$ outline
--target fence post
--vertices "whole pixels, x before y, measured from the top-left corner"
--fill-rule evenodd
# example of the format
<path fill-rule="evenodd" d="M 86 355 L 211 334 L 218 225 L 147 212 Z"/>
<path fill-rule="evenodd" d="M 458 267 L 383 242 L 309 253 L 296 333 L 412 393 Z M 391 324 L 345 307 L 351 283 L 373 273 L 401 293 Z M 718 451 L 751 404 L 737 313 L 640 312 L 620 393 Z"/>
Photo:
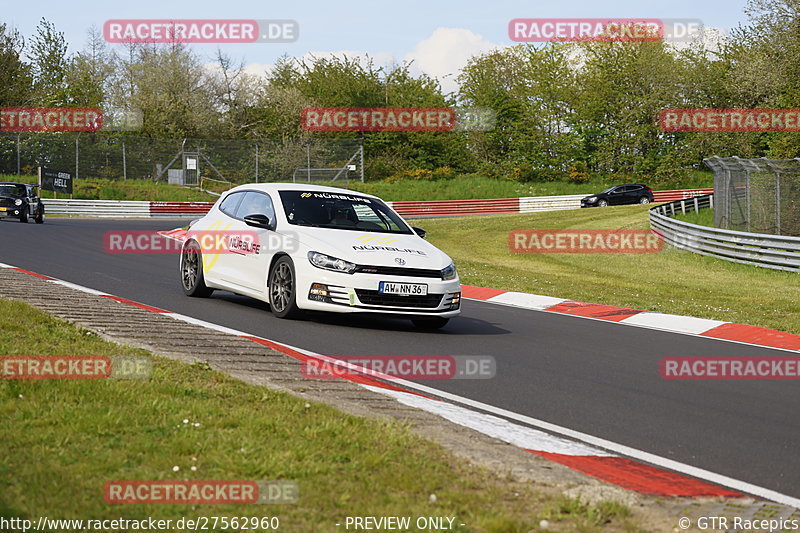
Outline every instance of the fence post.
<path fill-rule="evenodd" d="M 306 145 L 307 159 L 307 177 L 309 184 L 310 182 L 310 168 L 311 170 L 310 163 L 310 139 L 309 141 Z"/>
<path fill-rule="evenodd" d="M 694 199 L 694 208 L 696 213 L 699 213 L 699 206 L 698 197 L 695 196 Z"/>
<path fill-rule="evenodd" d="M 780 206 L 781 198 L 780 186 L 781 180 L 781 174 L 778 170 L 776 173 L 775 187 L 776 203 L 776 210 L 775 214 L 776 218 L 776 234 L 781 235 L 781 204 Z"/>
<path fill-rule="evenodd" d="M 17 138 L 17 170 L 17 175 L 21 175 L 20 155 L 21 151 L 20 134 L 21 135 L 18 131 Z"/>
<path fill-rule="evenodd" d="M 78 135 L 76 136 L 75 145 L 75 179 L 77 180 L 79 176 L 79 138 L 82 132 L 78 132 Z"/>
<path fill-rule="evenodd" d="M 127 181 L 127 175 L 126 154 L 126 148 L 124 140 L 122 143 L 122 151 L 123 173 L 123 179 Z"/>
<path fill-rule="evenodd" d="M 746 181 L 746 213 L 747 211 L 746 219 L 747 217 L 746 226 L 746 231 L 750 232 L 751 226 L 751 202 L 750 179 L 750 169 L 746 167 L 745 171 Z"/>
<path fill-rule="evenodd" d="M 685 215 L 686 214 L 685 199 L 682 199 L 681 202 L 681 210 L 683 215 Z"/>
<path fill-rule="evenodd" d="M 360 174 L 361 182 L 364 183 L 364 134 L 362 130 L 360 138 Z"/>

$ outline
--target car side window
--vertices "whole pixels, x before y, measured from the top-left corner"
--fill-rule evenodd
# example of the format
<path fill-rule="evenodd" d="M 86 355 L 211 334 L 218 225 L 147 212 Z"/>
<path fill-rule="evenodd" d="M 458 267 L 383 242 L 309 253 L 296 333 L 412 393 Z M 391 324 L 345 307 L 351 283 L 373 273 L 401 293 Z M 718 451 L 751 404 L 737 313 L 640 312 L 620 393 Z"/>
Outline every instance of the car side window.
<path fill-rule="evenodd" d="M 641 190 L 643 188 L 642 187 L 637 185 L 633 185 L 631 186 L 627 186 L 626 188 L 626 192 L 636 192 Z"/>
<path fill-rule="evenodd" d="M 271 199 L 267 194 L 259 192 L 249 191 L 244 194 L 244 198 L 237 208 L 235 218 L 242 219 L 246 216 L 250 215 L 259 214 L 268 216 L 272 222 L 275 220 L 275 213 L 273 203 Z"/>
<path fill-rule="evenodd" d="M 223 201 L 218 208 L 224 213 L 229 216 L 234 217 L 236 212 L 236 209 L 244 196 L 244 193 L 240 192 L 229 194 Z"/>

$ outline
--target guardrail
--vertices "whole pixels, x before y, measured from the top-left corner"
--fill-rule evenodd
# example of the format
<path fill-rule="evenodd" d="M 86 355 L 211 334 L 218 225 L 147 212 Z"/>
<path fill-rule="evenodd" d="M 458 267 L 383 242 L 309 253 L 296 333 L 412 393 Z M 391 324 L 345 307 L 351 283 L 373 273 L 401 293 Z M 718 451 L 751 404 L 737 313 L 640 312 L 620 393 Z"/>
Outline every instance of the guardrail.
<path fill-rule="evenodd" d="M 150 218 L 150 202 L 146 201 L 87 200 L 63 199 L 41 199 L 45 206 L 45 215 L 67 215 L 106 218 Z"/>
<path fill-rule="evenodd" d="M 581 194 L 577 195 L 566 195 L 493 199 L 470 200 L 414 201 L 391 202 L 391 206 L 402 216 L 406 217 L 425 216 L 446 216 L 511 213 L 522 213 L 580 208 L 580 200 L 588 195 Z M 713 189 L 686 189 L 677 190 L 654 191 L 655 202 L 659 202 L 684 199 L 713 193 Z"/>
<path fill-rule="evenodd" d="M 580 199 L 587 195 L 548 196 L 492 199 L 419 201 L 409 201 L 387 202 L 402 216 L 410 218 L 424 216 L 434 217 L 512 213 L 523 213 L 580 208 Z M 47 214 L 114 218 L 185 217 L 203 214 L 211 208 L 214 202 L 163 202 L 95 200 L 44 199 Z M 666 201 L 692 197 L 713 192 L 713 189 L 654 191 L 655 201 Z"/>
<path fill-rule="evenodd" d="M 700 197 L 674 201 L 651 208 L 649 214 L 651 228 L 661 236 L 666 243 L 688 251 L 729 261 L 779 270 L 798 272 L 800 268 L 800 237 L 752 233 L 703 226 L 669 218 L 679 212 L 686 213 L 687 209 L 697 211 L 704 208 L 713 207 L 713 194 Z"/>

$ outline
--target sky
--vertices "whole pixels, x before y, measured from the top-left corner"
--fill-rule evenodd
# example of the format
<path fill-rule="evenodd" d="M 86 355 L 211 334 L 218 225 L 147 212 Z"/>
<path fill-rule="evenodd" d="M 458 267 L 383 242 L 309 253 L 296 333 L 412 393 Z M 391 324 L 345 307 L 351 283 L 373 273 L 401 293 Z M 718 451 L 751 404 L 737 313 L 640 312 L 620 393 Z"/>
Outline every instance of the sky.
<path fill-rule="evenodd" d="M 237 62 L 244 61 L 250 73 L 261 74 L 283 55 L 297 57 L 335 53 L 353 56 L 369 54 L 379 66 L 413 60 L 413 71 L 424 72 L 439 79 L 446 92 L 455 88 L 453 77 L 472 55 L 515 44 L 508 36 L 508 21 L 518 18 L 689 18 L 702 20 L 706 27 L 721 29 L 726 33 L 747 19 L 744 13 L 745 0 L 677 0 L 645 2 L 641 0 L 526 0 L 457 1 L 447 0 L 396 0 L 392 1 L 336 0 L 264 1 L 242 0 L 136 0 L 132 1 L 48 0 L 0 0 L 0 22 L 15 28 L 27 38 L 33 35 L 39 20 L 44 16 L 64 33 L 72 53 L 85 46 L 87 31 L 93 24 L 101 30 L 105 21 L 112 19 L 293 19 L 299 24 L 299 38 L 293 43 L 200 44 L 191 45 L 204 60 L 211 62 L 219 48 Z"/>

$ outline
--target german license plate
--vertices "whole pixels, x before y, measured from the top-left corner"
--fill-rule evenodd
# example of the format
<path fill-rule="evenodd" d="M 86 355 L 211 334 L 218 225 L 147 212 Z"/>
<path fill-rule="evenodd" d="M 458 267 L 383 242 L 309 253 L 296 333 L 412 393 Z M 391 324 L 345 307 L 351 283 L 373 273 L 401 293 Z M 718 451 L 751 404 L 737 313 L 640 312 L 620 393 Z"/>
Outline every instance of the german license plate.
<path fill-rule="evenodd" d="M 422 296 L 428 294 L 428 286 L 424 284 L 402 283 L 390 282 L 379 282 L 379 293 L 409 296 Z"/>

